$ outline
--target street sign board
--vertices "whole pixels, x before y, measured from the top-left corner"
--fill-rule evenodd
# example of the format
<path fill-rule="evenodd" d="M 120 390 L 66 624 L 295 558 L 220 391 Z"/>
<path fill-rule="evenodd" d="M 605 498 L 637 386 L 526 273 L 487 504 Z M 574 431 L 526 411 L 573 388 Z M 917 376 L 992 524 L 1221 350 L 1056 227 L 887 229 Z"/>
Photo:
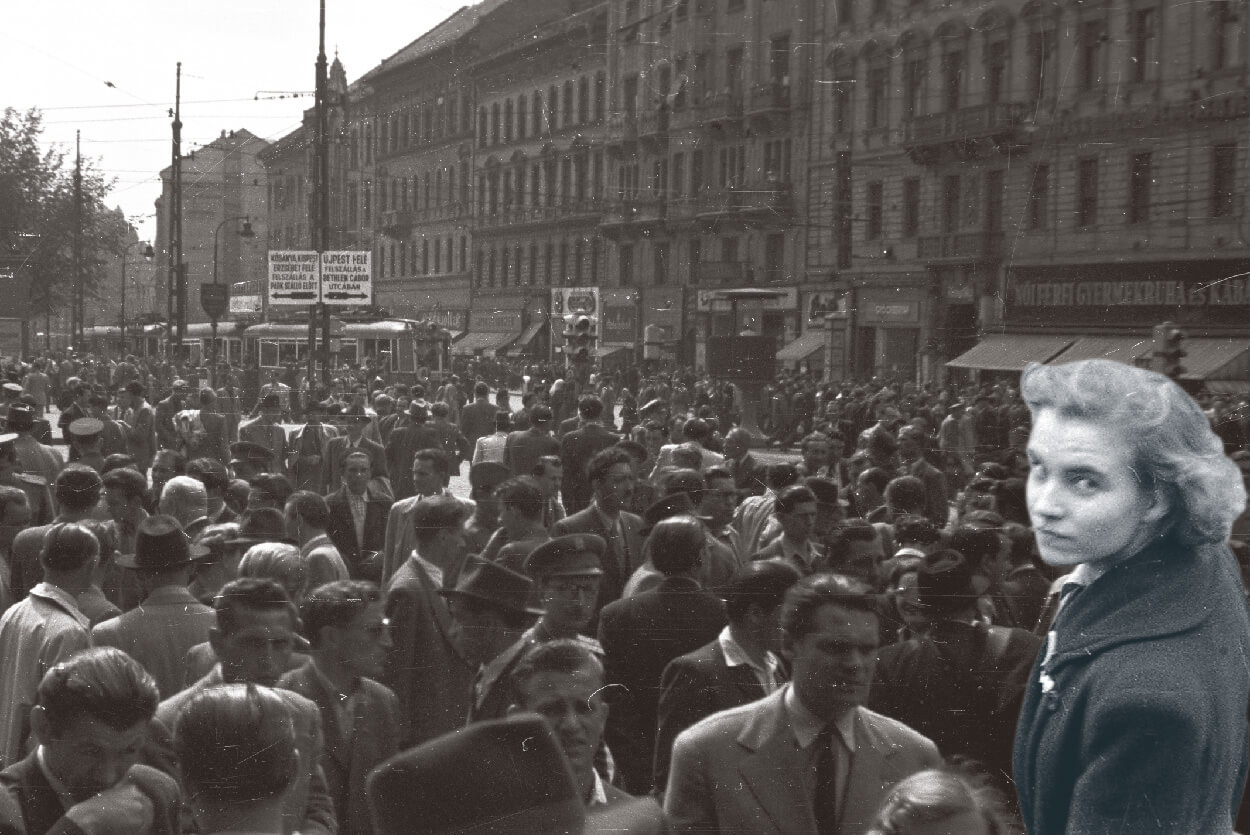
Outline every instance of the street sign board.
<path fill-rule="evenodd" d="M 372 303 L 371 251 L 328 251 L 322 253 L 321 264 L 321 301 L 328 305 L 351 306 L 364 306 Z"/>
<path fill-rule="evenodd" d="M 371 252 L 367 251 L 269 251 L 268 304 L 275 305 L 306 305 L 321 302 L 329 305 L 350 306 L 365 306 L 372 303 Z"/>
<path fill-rule="evenodd" d="M 260 295 L 230 295 L 229 300 L 229 313 L 250 314 L 261 313 L 263 309 L 262 298 Z"/>
<path fill-rule="evenodd" d="M 200 304 L 206 315 L 213 320 L 220 320 L 227 310 L 229 285 L 206 283 L 200 285 Z"/>
<path fill-rule="evenodd" d="M 319 272 L 318 252 L 313 251 L 280 251 L 269 251 L 268 292 L 270 305 L 303 305 L 314 304 L 320 300 Z"/>

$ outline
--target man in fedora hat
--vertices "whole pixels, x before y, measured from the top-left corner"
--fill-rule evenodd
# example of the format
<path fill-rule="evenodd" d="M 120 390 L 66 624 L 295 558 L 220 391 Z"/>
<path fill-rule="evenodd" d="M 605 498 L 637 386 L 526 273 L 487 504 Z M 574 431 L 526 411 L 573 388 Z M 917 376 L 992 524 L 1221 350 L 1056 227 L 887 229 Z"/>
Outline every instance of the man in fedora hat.
<path fill-rule="evenodd" d="M 66 463 L 60 452 L 52 447 L 41 443 L 35 438 L 35 411 L 29 406 L 20 403 L 10 407 L 7 421 L 8 431 L 17 434 L 17 438 L 13 441 L 13 447 L 16 453 L 21 471 L 42 478 L 50 485 Z"/>
<path fill-rule="evenodd" d="M 386 450 L 379 444 L 363 436 L 364 428 L 373 419 L 361 408 L 345 408 L 340 416 L 346 435 L 330 439 L 326 446 L 322 464 L 322 478 L 328 489 L 334 488 L 341 483 L 347 455 L 358 452 L 366 455 L 370 463 L 370 479 L 375 481 L 389 493 L 392 488 L 388 476 Z"/>
<path fill-rule="evenodd" d="M 52 497 L 47 482 L 41 477 L 22 473 L 14 442 L 20 437 L 15 433 L 2 433 L 0 437 L 0 484 L 21 489 L 27 496 L 27 503 L 30 510 L 30 523 L 41 525 L 50 522 L 54 514 Z"/>
<path fill-rule="evenodd" d="M 473 464 L 468 475 L 471 489 L 470 499 L 475 503 L 471 514 L 465 524 L 466 547 L 469 553 L 481 554 L 499 527 L 500 504 L 495 494 L 496 489 L 510 477 L 510 471 L 502 463 L 485 461 Z"/>
<path fill-rule="evenodd" d="M 709 517 L 701 515 L 698 507 L 688 492 L 678 491 L 669 494 L 651 504 L 644 515 L 645 527 L 642 532 L 645 538 L 661 520 L 680 515 L 690 516 L 703 524 L 705 532 L 705 545 L 707 552 L 696 569 L 696 578 L 704 588 L 718 588 L 727 583 L 739 565 L 728 547 L 713 537 L 706 527 Z M 636 569 L 627 582 L 621 598 L 629 598 L 653 590 L 663 582 L 665 576 L 649 559 Z M 675 473 L 688 473 L 702 481 L 702 476 L 691 470 L 679 470 Z"/>
<path fill-rule="evenodd" d="M 190 390 L 188 382 L 182 378 L 173 381 L 170 394 L 155 405 L 154 415 L 156 436 L 159 447 L 165 449 L 179 449 L 181 445 L 176 419 L 177 414 L 187 408 L 186 399 Z"/>
<path fill-rule="evenodd" d="M 282 412 L 281 404 L 276 394 L 268 394 L 261 398 L 258 404 L 260 411 L 257 416 L 241 423 L 238 430 L 239 441 L 249 441 L 262 447 L 269 451 L 272 457 L 271 462 L 272 471 L 282 474 L 286 473 L 289 448 L 286 432 L 279 422 Z"/>
<path fill-rule="evenodd" d="M 392 644 L 381 591 L 373 583 L 345 580 L 317 585 L 301 604 L 302 633 L 310 644 L 309 663 L 282 676 L 278 685 L 310 699 L 320 708 L 324 740 L 320 762 L 335 809 L 340 832 L 344 835 L 368 835 L 373 832 L 365 790 L 366 776 L 375 766 L 397 753 L 400 734 L 400 709 L 396 694 L 376 680 L 381 677 L 386 653 Z"/>
<path fill-rule="evenodd" d="M 473 559 L 462 572 L 455 588 L 445 588 L 439 591 L 447 600 L 452 615 L 461 628 L 461 645 L 470 662 L 479 665 L 473 684 L 473 699 L 469 713 L 469 722 L 502 717 L 511 703 L 511 694 L 506 691 L 507 677 L 518 655 L 519 640 L 542 610 L 529 605 L 534 586 L 529 578 L 495 563 Z"/>
<path fill-rule="evenodd" d="M 116 564 L 135 573 L 144 595 L 140 606 L 117 617 L 98 623 L 91 632 L 95 646 L 114 646 L 124 651 L 141 663 L 155 680 L 162 698 L 167 698 L 183 688 L 186 657 L 190 648 L 207 640 L 216 619 L 212 609 L 196 600 L 187 589 L 196 561 L 209 555 L 209 549 L 191 545 L 177 519 L 167 514 L 147 517 L 139 523 L 134 554 L 118 555 Z"/>
<path fill-rule="evenodd" d="M 76 523 L 93 519 L 104 485 L 98 472 L 79 464 L 69 464 L 59 473 L 54 486 L 58 512 L 52 523 Z M 40 554 L 44 546 L 46 536 L 53 525 L 49 524 L 25 529 L 15 537 L 10 557 L 11 591 L 15 600 L 20 600 L 43 578 L 43 570 L 40 564 Z"/>
<path fill-rule="evenodd" d="M 413 460 L 417 450 L 442 447 L 439 433 L 428 423 L 429 413 L 424 403 L 414 400 L 409 405 L 406 422 L 398 425 L 390 432 L 385 449 L 388 473 L 391 477 L 395 500 L 407 498 L 417 493 L 412 478 Z"/>
<path fill-rule="evenodd" d="M 242 479 L 249 482 L 257 475 L 271 471 L 273 460 L 273 455 L 269 448 L 251 441 L 242 440 L 231 444 L 229 449 L 231 457 L 230 466 L 235 478 Z"/>
<path fill-rule="evenodd" d="M 128 427 L 125 432 L 127 449 L 141 471 L 146 474 L 153 461 L 156 449 L 155 424 L 154 408 L 147 402 L 145 387 L 136 380 L 126 384 L 121 404 L 125 409 L 125 421 Z"/>

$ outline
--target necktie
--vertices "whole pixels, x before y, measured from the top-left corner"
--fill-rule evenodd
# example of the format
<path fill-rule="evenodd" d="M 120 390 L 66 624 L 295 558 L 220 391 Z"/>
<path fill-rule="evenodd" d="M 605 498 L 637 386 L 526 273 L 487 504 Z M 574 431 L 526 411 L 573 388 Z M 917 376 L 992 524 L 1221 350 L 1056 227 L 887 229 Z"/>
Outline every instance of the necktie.
<path fill-rule="evenodd" d="M 631 566 L 629 556 L 629 552 L 622 519 L 619 516 L 614 527 L 613 535 L 617 544 L 618 562 L 625 578 L 628 578 L 631 572 Z"/>
<path fill-rule="evenodd" d="M 834 747 L 841 744 L 833 724 L 828 724 L 815 739 L 816 773 L 816 786 L 813 801 L 813 808 L 817 824 L 817 832 L 821 835 L 835 835 L 840 811 L 839 794 L 838 753 Z"/>

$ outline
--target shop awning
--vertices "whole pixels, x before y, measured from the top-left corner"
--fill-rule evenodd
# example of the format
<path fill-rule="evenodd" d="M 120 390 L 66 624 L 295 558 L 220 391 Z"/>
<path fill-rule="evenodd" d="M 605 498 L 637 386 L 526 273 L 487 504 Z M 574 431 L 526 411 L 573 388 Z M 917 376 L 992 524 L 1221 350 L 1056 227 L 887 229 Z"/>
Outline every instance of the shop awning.
<path fill-rule="evenodd" d="M 594 352 L 596 358 L 601 359 L 625 351 L 633 350 L 633 345 L 627 344 L 620 344 L 616 345 L 599 345 L 595 347 Z"/>
<path fill-rule="evenodd" d="M 507 356 L 517 356 L 525 353 L 525 350 L 541 330 L 547 326 L 547 319 L 541 319 L 530 324 L 512 344 L 508 347 Z"/>
<path fill-rule="evenodd" d="M 1137 358 L 1149 354 L 1153 346 L 1152 338 L 1148 336 L 1105 336 L 1101 337 L 1082 337 L 1057 356 L 1050 360 L 1049 364 L 1059 364 L 1088 359 L 1107 359 L 1117 361 L 1127 365 L 1134 365 Z"/>
<path fill-rule="evenodd" d="M 508 344 L 518 337 L 518 333 L 480 332 L 475 333 L 471 332 L 451 346 L 452 353 L 458 355 L 473 355 L 479 352 L 493 352 Z"/>
<path fill-rule="evenodd" d="M 1047 363 L 1076 340 L 1076 336 L 1060 335 L 990 335 L 968 351 L 946 363 L 947 367 L 999 371 L 1022 371 L 1029 362 Z"/>
<path fill-rule="evenodd" d="M 826 345 L 826 333 L 822 331 L 810 331 L 803 334 L 780 349 L 776 354 L 776 359 L 785 362 L 799 362 L 824 349 Z"/>
<path fill-rule="evenodd" d="M 1250 339 L 1224 338 L 1186 338 L 1182 344 L 1186 354 L 1180 361 L 1185 370 L 1182 379 L 1250 383 Z"/>

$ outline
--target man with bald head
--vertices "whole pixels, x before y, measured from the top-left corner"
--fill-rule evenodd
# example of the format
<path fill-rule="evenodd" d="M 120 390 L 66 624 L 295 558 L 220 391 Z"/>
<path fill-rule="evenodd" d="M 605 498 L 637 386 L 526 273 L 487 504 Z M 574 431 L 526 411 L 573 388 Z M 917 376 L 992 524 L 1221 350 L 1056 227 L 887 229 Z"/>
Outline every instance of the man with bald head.
<path fill-rule="evenodd" d="M 736 427 L 727 434 L 724 441 L 725 459 L 723 464 L 734 477 L 735 486 L 740 496 L 755 495 L 763 495 L 766 486 L 765 466 L 750 453 L 751 436 L 744 428 Z"/>
<path fill-rule="evenodd" d="M 158 506 L 159 513 L 171 516 L 176 519 L 183 530 L 189 537 L 193 537 L 209 523 L 207 491 L 202 481 L 190 476 L 173 476 L 166 482 L 162 490 Z"/>

